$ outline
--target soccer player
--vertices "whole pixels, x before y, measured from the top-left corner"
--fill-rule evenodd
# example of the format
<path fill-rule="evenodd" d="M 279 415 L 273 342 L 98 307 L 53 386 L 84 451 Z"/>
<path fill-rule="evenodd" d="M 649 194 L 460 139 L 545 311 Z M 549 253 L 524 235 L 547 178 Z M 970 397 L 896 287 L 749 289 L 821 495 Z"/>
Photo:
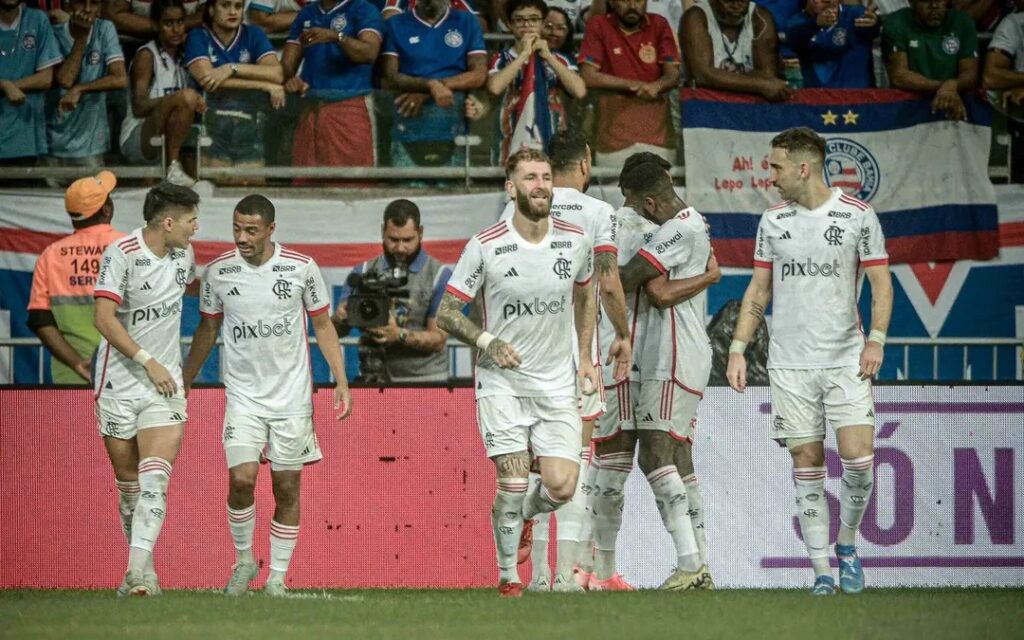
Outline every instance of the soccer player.
<path fill-rule="evenodd" d="M 594 247 L 594 262 L 602 316 L 607 317 L 616 332 L 610 338 L 605 364 L 616 363 L 611 376 L 618 381 L 628 376 L 632 355 L 624 294 L 617 267 L 616 222 L 614 209 L 606 203 L 585 194 L 590 182 L 591 150 L 584 136 L 577 132 L 561 132 L 552 137 L 549 146 L 553 178 L 551 217 L 582 227 Z M 586 523 L 586 501 L 597 470 L 589 468 L 590 446 L 595 421 L 604 411 L 604 385 L 593 395 L 578 393 L 583 424 L 580 483 L 571 503 L 558 512 L 558 549 L 555 578 L 551 588 L 557 591 L 582 591 L 589 580 L 589 567 L 592 563 L 592 523 Z M 534 577 L 531 588 L 544 589 L 543 579 L 547 565 L 546 546 L 542 545 L 533 555 Z M 526 523 L 525 546 L 521 556 L 523 562 L 530 555 L 533 521 Z M 601 362 L 595 334 L 590 352 L 592 362 L 600 374 Z M 515 205 L 510 201 L 502 215 L 502 220 L 511 218 Z M 530 488 L 531 492 L 540 486 L 534 478 Z M 577 562 L 584 566 L 574 571 Z"/>
<path fill-rule="evenodd" d="M 254 494 L 262 451 L 266 446 L 276 507 L 270 529 L 270 574 L 263 592 L 270 596 L 286 597 L 285 576 L 299 534 L 301 470 L 322 458 L 313 427 L 312 385 L 306 329 L 307 316 L 311 319 L 319 347 L 337 381 L 334 393 L 334 409 L 341 409 L 340 420 L 351 414 L 352 402 L 345 375 L 344 359 L 329 312 L 330 295 L 315 262 L 309 257 L 286 248 L 271 239 L 276 226 L 274 205 L 262 195 L 248 195 L 236 205 L 232 220 L 236 249 L 217 257 L 207 265 L 200 303 L 202 318 L 194 336 L 184 372 L 186 390 L 208 356 L 222 328 L 226 397 L 223 440 L 229 473 L 227 515 L 237 557 L 225 593 L 232 596 L 244 595 L 259 571 L 252 552 L 256 516 Z"/>
<path fill-rule="evenodd" d="M 539 514 L 552 512 L 569 502 L 577 488 L 582 427 L 577 407 L 573 335 L 574 319 L 580 356 L 578 372 L 580 388 L 589 395 L 599 387 L 600 379 L 588 354 L 593 338 L 596 308 L 592 280 L 594 251 L 583 227 L 550 216 L 552 180 L 551 166 L 543 151 L 524 149 L 512 154 L 507 164 L 505 190 L 516 206 L 511 220 L 502 220 L 471 238 L 458 262 L 439 306 L 438 327 L 481 351 L 476 367 L 476 389 L 478 424 L 487 454 L 497 468 L 497 492 L 491 514 L 500 573 L 499 595 L 518 598 L 524 589 L 517 572 L 518 548 L 525 521 Z M 539 460 L 542 487 L 527 498 L 530 457 L 528 447 Z M 481 328 L 463 314 L 463 306 L 479 296 L 483 305 L 485 326 Z"/>
<path fill-rule="evenodd" d="M 697 537 L 685 477 L 694 475 L 691 450 L 698 406 L 710 374 L 712 351 L 704 325 L 705 289 L 716 281 L 717 265 L 713 262 L 707 225 L 702 216 L 677 196 L 668 173 L 655 163 L 646 163 L 635 170 L 646 169 L 648 176 L 639 176 L 634 201 L 641 205 L 643 216 L 660 226 L 621 271 L 623 287 L 627 292 L 643 286 L 650 303 L 645 326 L 639 392 L 635 408 L 635 424 L 639 447 L 638 462 L 654 492 L 659 512 L 677 550 L 677 569 L 660 587 L 669 590 L 709 589 L 714 587 Z M 660 275 L 670 278 L 649 288 L 646 284 Z M 699 497 L 695 496 L 694 510 L 699 512 Z"/>
<path fill-rule="evenodd" d="M 841 525 L 835 550 L 839 560 L 840 585 L 844 593 L 860 593 L 865 581 L 855 546 L 856 534 L 869 500 L 873 484 L 874 411 L 870 378 L 879 372 L 892 306 L 892 288 L 884 237 L 873 207 L 826 184 L 822 177 L 826 140 L 807 127 L 785 130 L 771 141 L 770 169 L 772 182 L 785 200 L 764 211 L 757 231 L 753 275 L 744 296 L 730 351 L 726 375 L 731 387 L 742 393 L 746 386 L 745 348 L 774 294 L 768 366 L 774 415 L 770 436 L 790 451 L 800 527 L 815 576 L 813 595 L 833 595 L 835 588 L 828 557 L 830 518 L 825 492 L 826 467 L 824 454 L 825 422 L 835 431 L 843 472 L 839 495 Z M 866 340 L 861 330 L 857 306 L 857 288 L 862 268 L 871 284 L 871 331 Z"/>
<path fill-rule="evenodd" d="M 146 224 L 105 249 L 95 290 L 95 324 L 102 337 L 97 351 L 94 381 L 97 422 L 116 476 L 123 530 L 130 541 L 128 569 L 117 595 L 158 596 L 161 592 L 151 556 L 165 518 L 169 479 L 180 445 L 187 416 L 180 364 L 180 326 L 183 292 L 195 279 L 195 262 L 189 239 L 197 230 L 198 196 L 190 189 L 165 182 L 148 191 L 142 210 Z"/>

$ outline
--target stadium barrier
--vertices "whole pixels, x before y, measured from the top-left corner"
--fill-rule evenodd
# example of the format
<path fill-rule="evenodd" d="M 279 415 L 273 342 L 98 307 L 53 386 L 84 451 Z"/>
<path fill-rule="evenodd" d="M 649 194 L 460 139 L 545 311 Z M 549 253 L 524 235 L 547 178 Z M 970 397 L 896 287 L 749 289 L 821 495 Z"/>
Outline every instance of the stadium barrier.
<path fill-rule="evenodd" d="M 356 389 L 354 416 L 341 424 L 332 419 L 329 389 L 315 395 L 317 433 L 325 459 L 304 473 L 302 531 L 289 576 L 291 587 L 485 587 L 497 582 L 489 514 L 495 476 L 479 442 L 472 389 Z M 870 586 L 1024 585 L 1024 521 L 1017 507 L 1024 481 L 1024 386 L 884 386 L 877 388 L 876 490 L 866 512 L 860 548 Z M 126 558 L 112 473 L 95 430 L 92 399 L 89 391 L 0 389 L 0 570 L 0 588 L 111 588 L 119 582 Z M 807 585 L 811 574 L 795 524 L 788 455 L 766 437 L 770 416 L 767 388 L 753 388 L 743 395 L 713 387 L 702 402 L 695 461 L 705 496 L 710 565 L 721 587 L 795 587 Z M 221 389 L 196 389 L 190 397 L 186 438 L 172 477 L 167 518 L 155 558 L 166 587 L 220 588 L 229 577 L 234 552 L 225 519 L 226 473 L 220 441 L 224 397 Z M 618 552 L 621 572 L 636 585 L 654 587 L 671 571 L 675 556 L 643 477 L 635 470 L 630 479 Z M 267 472 L 258 484 L 256 556 L 266 566 L 272 500 Z M 839 522 L 835 499 L 841 465 L 830 447 L 828 459 L 833 535 Z"/>

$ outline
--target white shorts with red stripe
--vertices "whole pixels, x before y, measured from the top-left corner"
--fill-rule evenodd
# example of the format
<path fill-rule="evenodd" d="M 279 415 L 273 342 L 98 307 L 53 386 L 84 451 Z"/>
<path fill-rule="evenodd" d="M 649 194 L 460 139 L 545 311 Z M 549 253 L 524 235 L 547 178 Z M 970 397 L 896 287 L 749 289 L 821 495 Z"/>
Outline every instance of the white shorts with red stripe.
<path fill-rule="evenodd" d="M 605 412 L 606 402 L 606 394 L 602 384 L 595 393 L 589 395 L 584 395 L 579 387 L 579 379 L 577 375 L 577 391 L 579 412 L 581 419 L 585 421 L 592 420 L 596 420 Z M 602 370 L 600 366 L 596 366 L 598 380 L 603 380 Z"/>
<path fill-rule="evenodd" d="M 672 381 L 646 380 L 641 383 L 639 397 L 636 410 L 636 429 L 641 430 L 656 430 L 666 432 L 675 439 L 692 443 L 696 428 L 698 407 L 702 396 Z"/>
<path fill-rule="evenodd" d="M 266 446 L 266 459 L 272 463 L 274 469 L 287 466 L 290 470 L 322 460 L 322 456 L 314 430 L 312 416 L 269 418 L 229 411 L 225 413 L 223 428 L 223 443 L 229 468 L 248 462 L 257 462 Z"/>
<path fill-rule="evenodd" d="M 606 411 L 598 418 L 592 439 L 597 442 L 609 441 L 622 431 L 636 431 L 635 412 L 640 390 L 640 382 L 624 380 L 605 389 L 606 397 Z"/>
<path fill-rule="evenodd" d="M 135 438 L 138 430 L 156 427 L 172 426 L 184 423 L 188 420 L 186 400 L 179 390 L 178 394 L 169 398 L 155 395 L 136 399 L 122 399 L 101 395 L 96 402 L 96 415 L 99 435 L 128 440 Z"/>

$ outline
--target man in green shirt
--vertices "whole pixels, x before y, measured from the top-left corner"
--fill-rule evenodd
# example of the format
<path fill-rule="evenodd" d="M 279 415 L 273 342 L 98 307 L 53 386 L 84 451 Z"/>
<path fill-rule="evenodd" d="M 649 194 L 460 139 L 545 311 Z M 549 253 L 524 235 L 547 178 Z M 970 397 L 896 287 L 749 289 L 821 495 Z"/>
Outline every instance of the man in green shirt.
<path fill-rule="evenodd" d="M 973 90 L 977 83 L 978 66 L 977 55 L 977 35 L 971 18 L 963 12 L 949 9 L 946 0 L 910 0 L 910 7 L 894 12 L 885 19 L 882 32 L 883 50 L 887 57 L 887 69 L 893 88 L 933 95 L 932 110 L 944 112 L 948 118 L 958 120 L 965 119 L 966 111 L 959 92 Z"/>

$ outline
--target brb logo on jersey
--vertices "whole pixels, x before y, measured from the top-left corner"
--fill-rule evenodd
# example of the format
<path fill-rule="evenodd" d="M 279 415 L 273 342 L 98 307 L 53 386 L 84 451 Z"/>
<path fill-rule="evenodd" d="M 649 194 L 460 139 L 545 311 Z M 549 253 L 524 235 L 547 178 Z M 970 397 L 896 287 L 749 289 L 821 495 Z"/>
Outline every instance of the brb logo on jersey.
<path fill-rule="evenodd" d="M 840 273 L 840 264 L 838 258 L 831 263 L 819 264 L 809 258 L 803 262 L 797 262 L 792 260 L 782 265 L 781 280 L 784 281 L 788 277 L 816 277 L 820 276 L 825 277 L 839 277 Z"/>
<path fill-rule="evenodd" d="M 562 313 L 566 308 L 566 299 L 563 295 L 559 300 L 541 301 L 537 297 L 532 301 L 525 302 L 517 299 L 515 303 L 508 303 L 503 306 L 503 319 L 520 316 L 551 315 Z"/>
<path fill-rule="evenodd" d="M 826 144 L 825 179 L 829 186 L 839 187 L 847 194 L 868 202 L 876 195 L 879 187 L 881 175 L 878 164 L 873 155 L 861 144 L 847 138 L 830 138 Z"/>
<path fill-rule="evenodd" d="M 259 319 L 256 325 L 248 324 L 244 322 L 232 328 L 232 339 L 234 343 L 251 339 L 268 338 L 272 336 L 280 337 L 286 335 L 292 335 L 293 331 L 290 320 L 286 318 L 282 322 L 270 323 Z"/>

